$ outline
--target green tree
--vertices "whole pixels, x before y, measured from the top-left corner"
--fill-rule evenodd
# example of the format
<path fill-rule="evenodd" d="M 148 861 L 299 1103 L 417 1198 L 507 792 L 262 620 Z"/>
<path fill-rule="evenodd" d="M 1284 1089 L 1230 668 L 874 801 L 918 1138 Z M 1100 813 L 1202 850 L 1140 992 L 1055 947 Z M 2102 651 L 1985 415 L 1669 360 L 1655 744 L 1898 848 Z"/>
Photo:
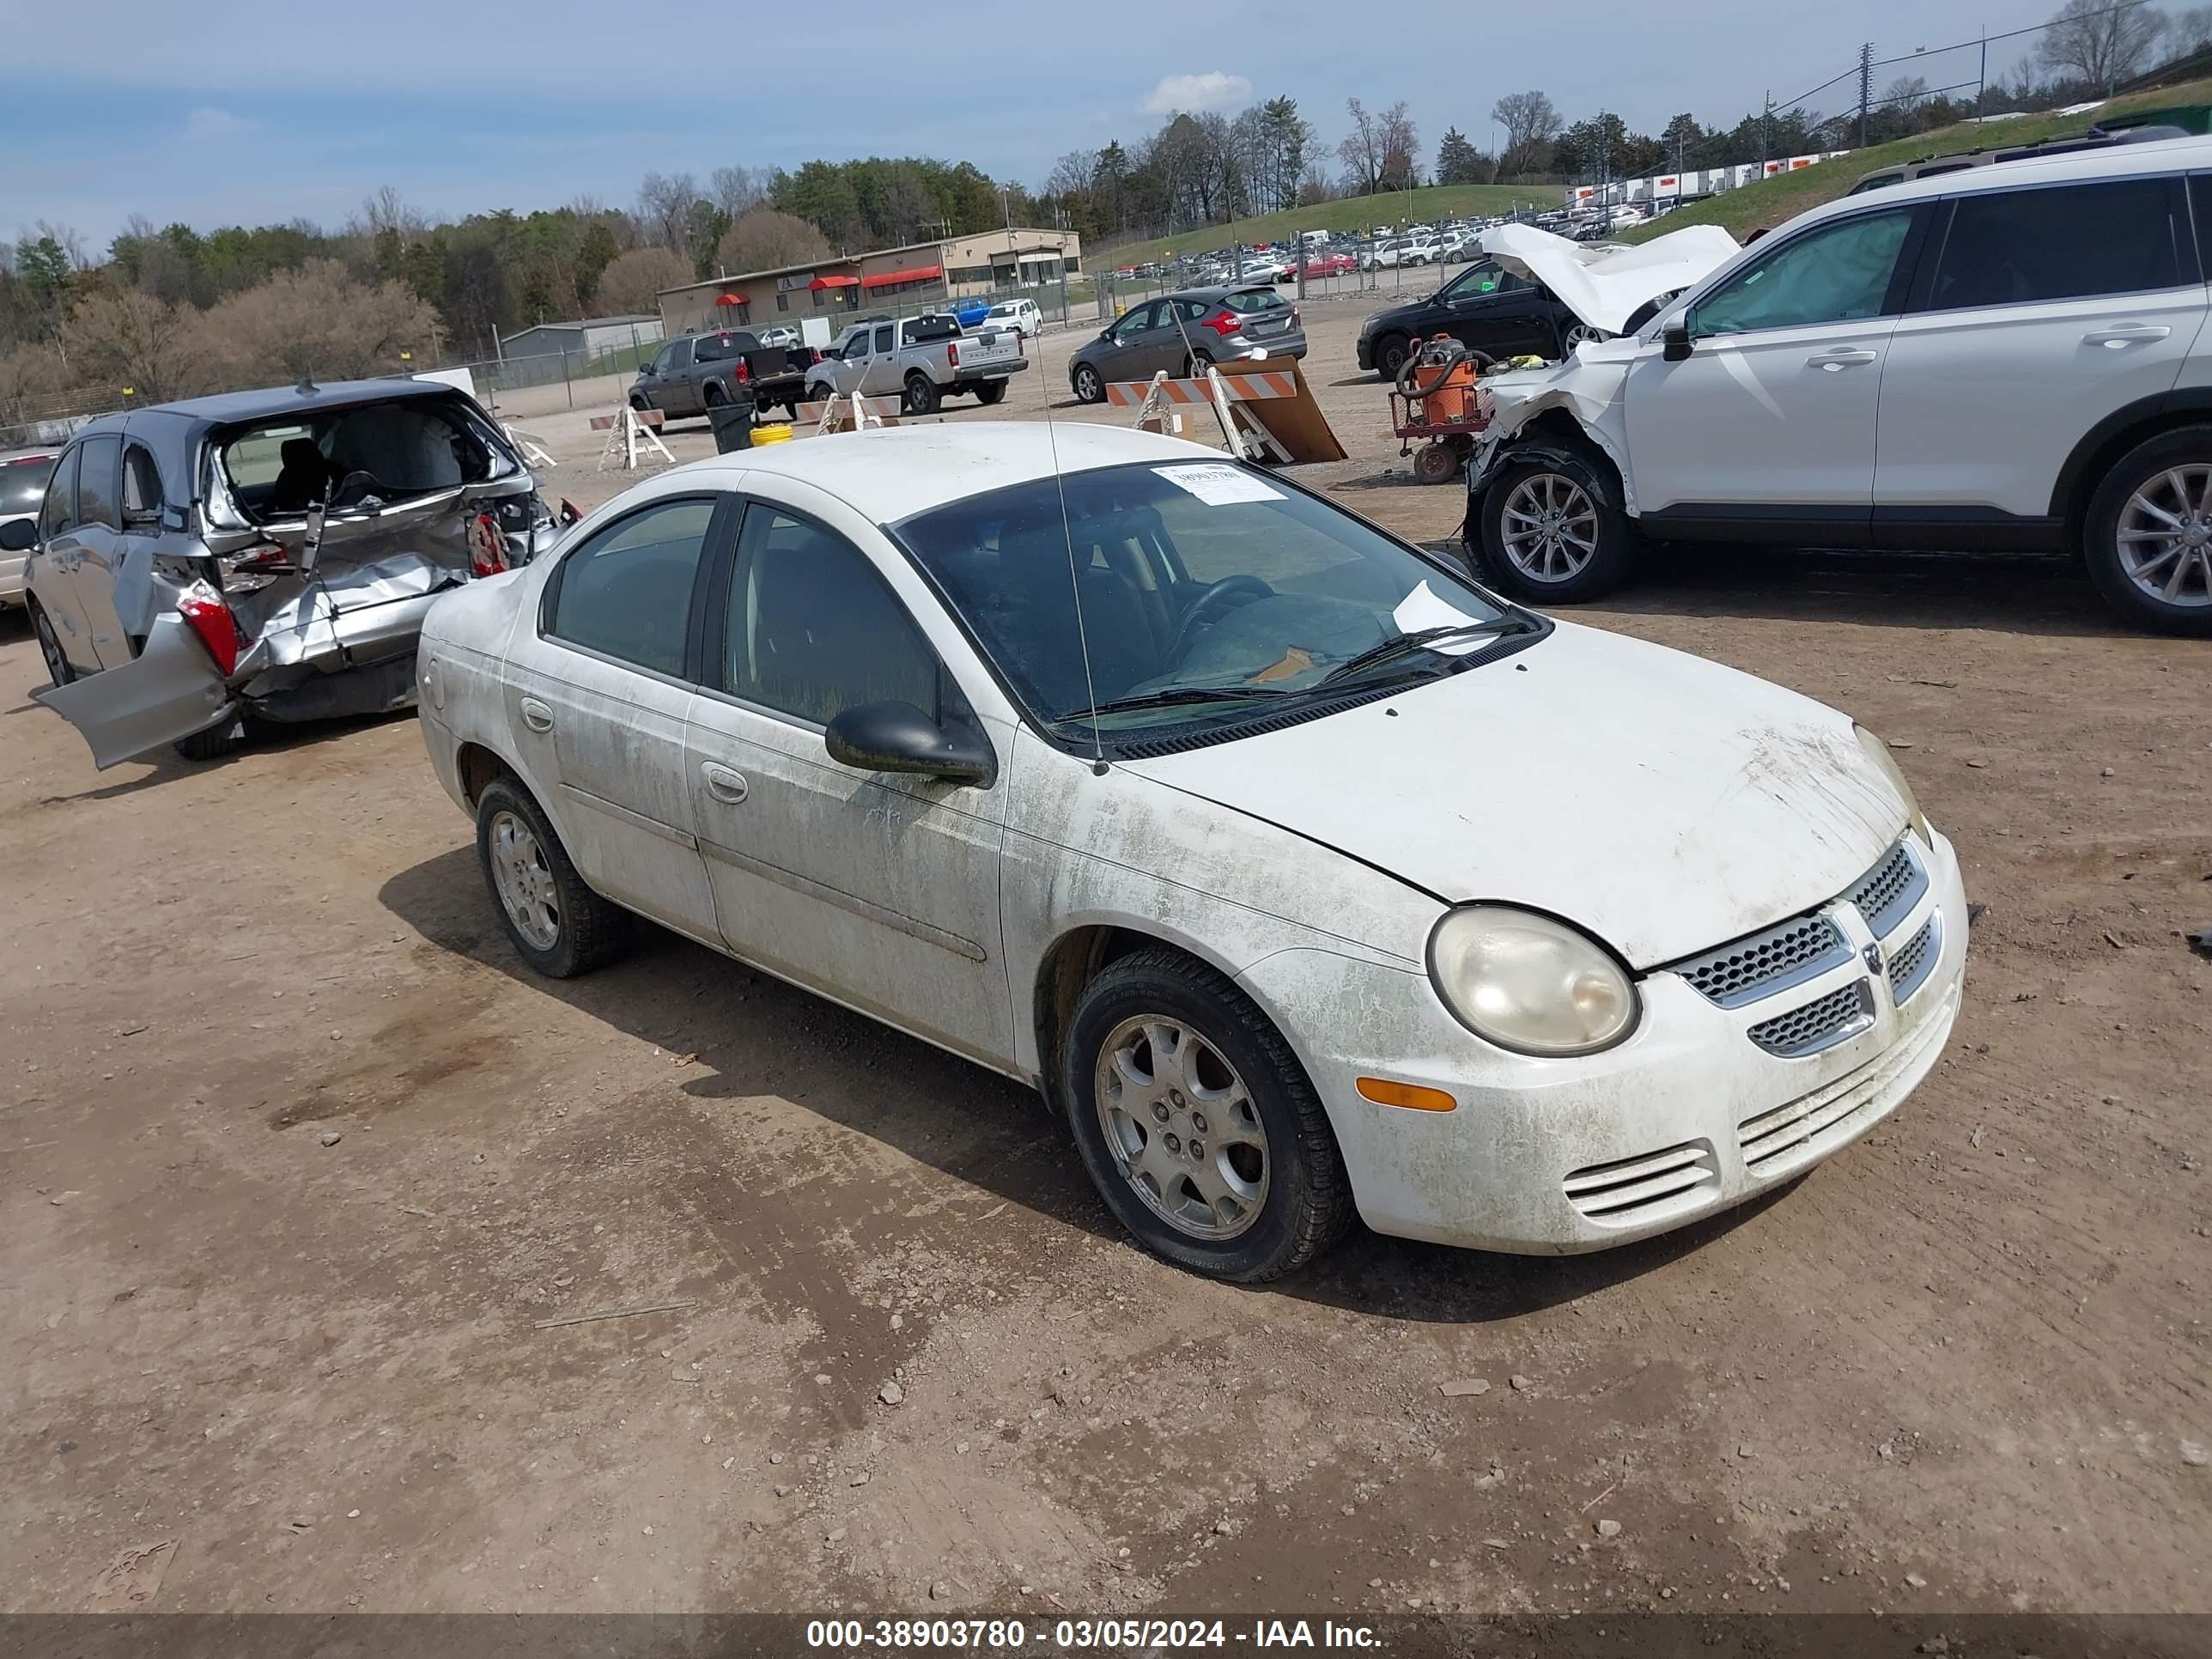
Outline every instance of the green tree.
<path fill-rule="evenodd" d="M 1448 128 L 1438 144 L 1436 162 L 1435 182 L 1440 185 L 1487 182 L 1494 170 L 1490 161 L 1455 127 Z"/>

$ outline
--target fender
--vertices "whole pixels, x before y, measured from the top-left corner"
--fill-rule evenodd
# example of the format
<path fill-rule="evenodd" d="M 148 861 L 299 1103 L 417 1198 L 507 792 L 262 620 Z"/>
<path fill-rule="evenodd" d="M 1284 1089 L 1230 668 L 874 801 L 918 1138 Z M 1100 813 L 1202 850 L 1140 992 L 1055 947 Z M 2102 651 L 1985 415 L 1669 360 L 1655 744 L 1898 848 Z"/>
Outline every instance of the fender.
<path fill-rule="evenodd" d="M 2212 386 L 2183 386 L 2136 400 L 2100 420 L 2081 438 L 2058 471 L 2050 501 L 2049 516 L 2070 525 L 2101 481 L 2101 474 L 2129 448 L 2162 430 L 2195 420 L 2212 421 Z"/>

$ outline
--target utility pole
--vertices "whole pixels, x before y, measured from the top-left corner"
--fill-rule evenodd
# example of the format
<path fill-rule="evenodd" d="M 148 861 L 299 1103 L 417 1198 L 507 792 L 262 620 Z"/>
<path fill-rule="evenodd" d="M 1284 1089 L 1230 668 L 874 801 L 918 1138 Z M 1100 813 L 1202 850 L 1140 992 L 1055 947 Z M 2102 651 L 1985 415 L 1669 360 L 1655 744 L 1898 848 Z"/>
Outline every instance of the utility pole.
<path fill-rule="evenodd" d="M 1975 108 L 1975 116 L 1978 123 L 1984 114 L 1987 77 L 1987 32 L 1984 25 L 1980 42 L 1980 65 L 1978 78 L 1978 90 Z"/>
<path fill-rule="evenodd" d="M 1868 143 L 1868 120 L 1872 95 L 1873 45 L 1869 42 L 1863 44 L 1860 54 L 1859 81 L 1858 147 L 1864 149 Z"/>
<path fill-rule="evenodd" d="M 1774 106 L 1770 89 L 1765 96 L 1761 130 L 1761 175 L 1765 176 L 1767 163 L 1771 161 L 1771 125 Z"/>

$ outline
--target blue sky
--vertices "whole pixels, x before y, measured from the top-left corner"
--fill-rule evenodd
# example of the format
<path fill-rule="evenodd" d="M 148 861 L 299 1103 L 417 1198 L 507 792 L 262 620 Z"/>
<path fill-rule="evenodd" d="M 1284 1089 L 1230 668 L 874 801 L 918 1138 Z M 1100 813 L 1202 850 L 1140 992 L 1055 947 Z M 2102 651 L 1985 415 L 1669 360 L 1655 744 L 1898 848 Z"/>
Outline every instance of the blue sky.
<path fill-rule="evenodd" d="M 1573 119 L 1606 103 L 1637 129 L 1655 130 L 1677 109 L 1731 122 L 1771 89 L 1792 94 L 1848 67 L 1863 38 L 1887 56 L 2040 20 L 2045 6 L 1997 14 L 1966 0 L 1865 0 L 1854 7 L 1775 8 L 1769 0 L 1569 0 L 1510 7 L 1406 0 L 1384 7 L 1266 0 L 1154 27 L 1152 9 L 981 6 L 923 9 L 855 0 L 829 23 L 697 5 L 384 0 L 346 13 L 242 0 L 207 6 L 112 0 L 88 6 L 13 1 L 0 26 L 9 90 L 0 107 L 0 236 L 43 218 L 74 225 L 100 248 L 133 211 L 209 228 L 305 217 L 334 227 L 386 183 L 432 214 L 554 205 L 584 195 L 628 206 L 642 173 L 796 164 L 811 157 L 918 153 L 973 161 L 995 176 L 1039 183 L 1060 152 L 1150 131 L 1164 107 L 1291 94 L 1331 146 L 1344 131 L 1343 100 L 1408 100 L 1429 150 L 1449 123 L 1489 147 L 1488 108 L 1501 92 L 1539 86 Z"/>

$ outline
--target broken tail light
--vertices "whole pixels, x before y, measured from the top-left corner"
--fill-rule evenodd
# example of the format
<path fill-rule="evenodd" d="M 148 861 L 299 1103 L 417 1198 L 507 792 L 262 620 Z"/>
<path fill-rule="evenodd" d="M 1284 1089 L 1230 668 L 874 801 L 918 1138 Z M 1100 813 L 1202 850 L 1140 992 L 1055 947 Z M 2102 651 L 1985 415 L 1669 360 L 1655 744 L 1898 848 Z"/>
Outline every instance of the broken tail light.
<path fill-rule="evenodd" d="M 1224 337 L 1238 332 L 1243 320 L 1237 313 L 1224 307 L 1214 314 L 1203 319 L 1201 325 Z"/>
<path fill-rule="evenodd" d="M 234 616 L 212 586 L 204 582 L 196 582 L 179 597 L 178 611 L 208 651 L 220 672 L 227 679 L 235 670 L 242 643 Z"/>
<path fill-rule="evenodd" d="M 498 574 L 510 568 L 505 539 L 493 515 L 488 512 L 478 514 L 471 522 L 470 535 L 470 549 L 473 574 L 479 578 Z"/>
<path fill-rule="evenodd" d="M 234 593 L 252 593 L 266 587 L 280 575 L 297 568 L 288 549 L 275 541 L 264 541 L 219 557 L 217 563 L 223 592 Z"/>

